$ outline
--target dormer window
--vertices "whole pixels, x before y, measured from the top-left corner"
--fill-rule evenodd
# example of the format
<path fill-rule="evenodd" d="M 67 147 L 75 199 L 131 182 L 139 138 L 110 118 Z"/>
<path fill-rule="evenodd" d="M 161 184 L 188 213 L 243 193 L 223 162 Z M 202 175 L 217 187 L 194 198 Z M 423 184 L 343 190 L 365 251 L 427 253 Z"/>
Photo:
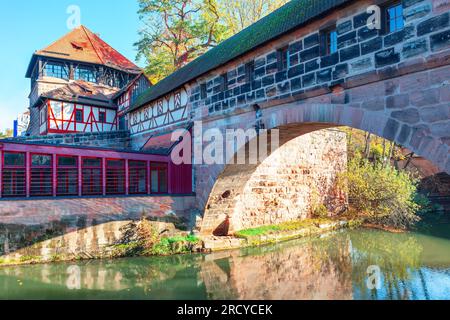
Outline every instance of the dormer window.
<path fill-rule="evenodd" d="M 384 7 L 383 21 L 384 33 L 387 34 L 396 32 L 401 30 L 404 28 L 405 22 L 403 14 L 403 4 L 399 1 L 395 1 L 397 2 L 390 3 Z"/>
<path fill-rule="evenodd" d="M 336 27 L 334 26 L 332 27 L 327 29 L 321 32 L 321 56 L 325 56 L 330 55 L 337 52 L 338 48 L 337 34 Z"/>

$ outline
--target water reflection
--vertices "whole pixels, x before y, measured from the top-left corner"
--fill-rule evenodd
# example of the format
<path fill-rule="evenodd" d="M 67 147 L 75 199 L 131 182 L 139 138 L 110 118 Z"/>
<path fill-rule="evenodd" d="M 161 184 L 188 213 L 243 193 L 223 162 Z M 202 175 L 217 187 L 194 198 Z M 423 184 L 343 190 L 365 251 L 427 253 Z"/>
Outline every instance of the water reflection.
<path fill-rule="evenodd" d="M 0 298 L 7 299 L 295 299 L 450 299 L 450 239 L 422 234 L 392 234 L 379 231 L 357 230 L 348 232 L 342 232 L 317 239 L 298 240 L 276 245 L 208 255 L 196 255 L 83 262 L 66 264 L 41 265 L 0 269 Z M 367 284 L 369 266 L 378 266 L 381 272 L 379 289 L 368 289 Z"/>

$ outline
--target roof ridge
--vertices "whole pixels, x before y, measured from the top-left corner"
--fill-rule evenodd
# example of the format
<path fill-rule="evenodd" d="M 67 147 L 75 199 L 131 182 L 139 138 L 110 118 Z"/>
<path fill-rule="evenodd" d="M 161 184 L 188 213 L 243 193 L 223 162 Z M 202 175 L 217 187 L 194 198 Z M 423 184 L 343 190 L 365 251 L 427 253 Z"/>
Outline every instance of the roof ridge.
<path fill-rule="evenodd" d="M 94 50 L 95 53 L 99 59 L 102 63 L 102 64 L 106 64 L 104 60 L 103 60 L 98 52 L 96 47 L 95 47 L 91 38 L 90 39 L 89 33 L 90 33 L 92 33 L 88 28 L 83 25 L 81 25 L 81 29 L 83 30 L 87 37 L 91 45 Z M 88 34 L 88 30 L 89 32 Z"/>

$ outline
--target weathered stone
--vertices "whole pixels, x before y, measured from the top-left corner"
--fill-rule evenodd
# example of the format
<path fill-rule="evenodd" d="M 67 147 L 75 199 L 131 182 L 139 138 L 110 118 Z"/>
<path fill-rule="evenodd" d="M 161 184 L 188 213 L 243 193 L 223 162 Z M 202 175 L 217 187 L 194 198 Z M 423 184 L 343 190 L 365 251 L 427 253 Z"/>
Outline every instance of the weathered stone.
<path fill-rule="evenodd" d="M 291 54 L 296 53 L 302 50 L 303 48 L 303 44 L 302 40 L 295 42 L 290 44 L 289 47 L 289 53 Z"/>
<path fill-rule="evenodd" d="M 336 66 L 334 71 L 333 74 L 333 79 L 335 80 L 341 78 L 343 78 L 347 76 L 349 72 L 349 68 L 348 64 L 341 64 Z"/>
<path fill-rule="evenodd" d="M 317 83 L 321 83 L 331 81 L 332 75 L 332 69 L 330 68 L 327 69 L 319 71 L 316 73 L 317 79 Z"/>
<path fill-rule="evenodd" d="M 390 49 L 381 51 L 376 53 L 375 56 L 376 67 L 381 67 L 389 65 L 400 62 L 400 54 L 395 52 L 396 51 L 392 48 Z"/>
<path fill-rule="evenodd" d="M 316 84 L 315 72 L 312 73 L 308 74 L 302 77 L 303 86 L 306 87 L 308 87 Z"/>
<path fill-rule="evenodd" d="M 428 49 L 427 38 L 422 38 L 424 39 L 420 39 L 408 42 L 403 45 L 402 54 L 404 58 L 408 58 L 419 55 L 427 51 Z"/>
<path fill-rule="evenodd" d="M 271 76 L 267 76 L 263 78 L 262 79 L 262 85 L 265 86 L 271 85 L 275 83 L 275 79 L 273 75 L 269 75 Z"/>
<path fill-rule="evenodd" d="M 431 123 L 444 120 L 450 118 L 450 106 L 448 105 L 440 105 L 436 106 L 423 108 L 420 109 L 420 116 L 423 122 Z"/>
<path fill-rule="evenodd" d="M 439 89 L 435 88 L 432 88 L 434 89 L 430 89 L 417 91 L 412 92 L 410 96 L 411 104 L 414 106 L 419 107 L 439 103 L 440 93 L 439 94 Z"/>
<path fill-rule="evenodd" d="M 358 41 L 356 37 L 356 31 L 354 31 L 338 37 L 338 49 L 341 49 L 349 46 L 356 43 Z"/>
<path fill-rule="evenodd" d="M 352 20 L 348 20 L 344 22 L 337 25 L 337 34 L 340 35 L 341 35 L 348 32 L 352 30 Z"/>
<path fill-rule="evenodd" d="M 301 51 L 300 54 L 301 62 L 303 62 L 319 57 L 320 53 L 320 51 L 319 46 L 316 46 L 309 49 Z"/>
<path fill-rule="evenodd" d="M 433 35 L 430 37 L 431 47 L 432 51 L 438 51 L 450 47 L 450 30 L 449 30 Z"/>
<path fill-rule="evenodd" d="M 312 60 L 305 63 L 305 73 L 308 73 L 312 71 L 316 70 L 320 68 L 319 61 L 317 58 L 316 60 Z"/>
<path fill-rule="evenodd" d="M 412 8 L 409 9 L 404 11 L 404 16 L 407 23 L 413 20 L 422 18 L 423 17 L 427 15 L 431 12 L 431 5 L 429 4 L 425 4 L 420 6 Z"/>
<path fill-rule="evenodd" d="M 375 37 L 379 35 L 379 30 L 375 28 L 371 29 L 370 29 L 366 26 L 358 30 L 358 39 L 360 42 Z"/>
<path fill-rule="evenodd" d="M 301 77 L 296 77 L 298 78 L 291 79 L 291 90 L 296 91 L 302 88 L 302 84 Z"/>
<path fill-rule="evenodd" d="M 411 130 L 410 126 L 406 125 L 402 125 L 400 132 L 398 135 L 397 140 L 397 142 L 401 144 L 405 144 L 407 143 L 410 136 L 412 130 Z"/>
<path fill-rule="evenodd" d="M 389 119 L 387 122 L 383 132 L 383 137 L 389 140 L 394 141 L 395 141 L 396 135 L 399 129 L 400 125 L 398 122 L 392 119 Z"/>
<path fill-rule="evenodd" d="M 450 129 L 450 121 L 446 120 L 448 121 L 442 122 L 437 122 L 432 124 L 431 127 L 431 133 L 436 137 L 445 137 L 449 135 Z"/>
<path fill-rule="evenodd" d="M 416 109 L 411 108 L 400 111 L 395 111 L 390 114 L 393 118 L 406 123 L 410 124 L 414 124 L 420 121 L 420 117 L 419 113 L 417 109 Z"/>
<path fill-rule="evenodd" d="M 336 64 L 339 62 L 339 55 L 337 52 L 330 55 L 322 57 L 321 60 L 321 68 L 325 68 Z"/>
<path fill-rule="evenodd" d="M 384 37 L 384 46 L 387 47 L 393 46 L 414 36 L 414 27 L 412 26 L 407 26 L 401 30 L 394 33 L 392 33 Z"/>
<path fill-rule="evenodd" d="M 352 70 L 357 72 L 363 70 L 369 69 L 369 68 L 373 67 L 373 62 L 372 58 L 367 57 L 369 58 L 364 58 L 351 63 L 351 66 Z"/>
<path fill-rule="evenodd" d="M 389 96 L 387 99 L 386 103 L 386 107 L 389 109 L 401 109 L 406 107 L 409 106 L 409 95 L 407 94 L 398 94 L 400 95 Z"/>
<path fill-rule="evenodd" d="M 376 98 L 371 100 L 363 101 L 363 102 L 361 106 L 364 109 L 371 111 L 377 111 L 384 110 L 385 106 L 385 102 L 384 98 Z"/>
<path fill-rule="evenodd" d="M 360 47 L 359 45 L 355 45 L 350 47 L 342 49 L 338 52 L 340 52 L 340 61 L 343 62 L 357 57 L 360 56 Z"/>
<path fill-rule="evenodd" d="M 289 69 L 288 72 L 288 78 L 291 78 L 296 77 L 300 75 L 304 74 L 305 70 L 304 64 L 299 64 L 301 65 L 298 65 Z"/>
<path fill-rule="evenodd" d="M 298 53 L 295 53 L 297 54 L 290 55 L 289 59 L 291 67 L 292 66 L 296 65 L 300 62 L 300 58 Z"/>
<path fill-rule="evenodd" d="M 431 18 L 425 21 L 420 23 L 417 27 L 417 35 L 420 36 L 434 32 L 445 28 L 449 26 L 450 20 L 450 15 L 448 12 L 439 16 Z"/>
<path fill-rule="evenodd" d="M 371 14 L 364 12 L 363 13 L 356 15 L 353 19 L 353 24 L 355 29 L 359 28 L 368 24 L 368 21 L 371 15 Z"/>
<path fill-rule="evenodd" d="M 365 55 L 369 53 L 377 51 L 381 49 L 383 45 L 382 38 L 379 37 L 362 43 L 361 44 L 361 55 Z"/>
<path fill-rule="evenodd" d="M 304 40 L 304 48 L 306 49 L 310 48 L 319 44 L 319 34 L 317 33 L 306 37 Z"/>

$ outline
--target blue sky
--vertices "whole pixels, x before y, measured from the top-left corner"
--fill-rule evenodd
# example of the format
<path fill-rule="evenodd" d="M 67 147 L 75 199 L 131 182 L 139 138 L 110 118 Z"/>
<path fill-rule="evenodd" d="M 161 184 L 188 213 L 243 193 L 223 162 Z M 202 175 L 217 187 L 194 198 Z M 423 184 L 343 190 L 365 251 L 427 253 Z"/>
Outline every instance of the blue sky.
<path fill-rule="evenodd" d="M 11 128 L 13 120 L 28 107 L 28 96 L 30 89 L 30 80 L 25 78 L 26 69 L 34 51 L 45 47 L 68 32 L 67 23 L 69 16 L 66 9 L 71 5 L 77 5 L 81 10 L 81 23 L 94 32 L 100 34 L 101 38 L 132 61 L 135 62 L 136 52 L 133 45 L 138 39 L 138 32 L 140 25 L 137 12 L 138 8 L 137 0 L 21 0 L 17 1 L 2 1 L 0 8 L 0 69 L 0 131 Z"/>

